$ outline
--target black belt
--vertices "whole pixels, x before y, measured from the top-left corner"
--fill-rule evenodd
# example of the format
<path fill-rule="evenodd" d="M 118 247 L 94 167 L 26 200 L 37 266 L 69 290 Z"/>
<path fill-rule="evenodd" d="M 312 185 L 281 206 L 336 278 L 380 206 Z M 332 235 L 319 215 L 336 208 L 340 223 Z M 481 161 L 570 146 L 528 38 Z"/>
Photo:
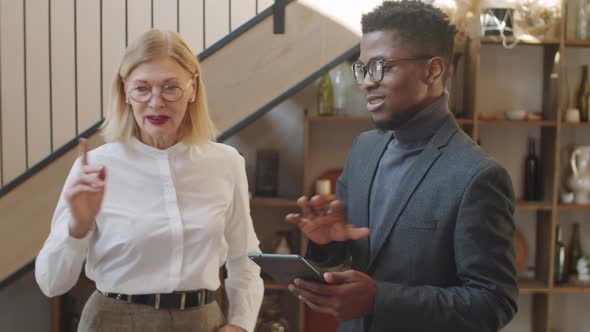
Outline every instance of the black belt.
<path fill-rule="evenodd" d="M 199 289 L 201 290 L 192 291 L 168 293 L 147 294 L 131 295 L 116 293 L 110 293 L 99 291 L 98 292 L 110 298 L 123 301 L 130 303 L 146 305 L 151 306 L 157 309 L 178 309 L 182 310 L 207 304 L 213 302 L 216 298 L 216 292 L 205 289 Z"/>

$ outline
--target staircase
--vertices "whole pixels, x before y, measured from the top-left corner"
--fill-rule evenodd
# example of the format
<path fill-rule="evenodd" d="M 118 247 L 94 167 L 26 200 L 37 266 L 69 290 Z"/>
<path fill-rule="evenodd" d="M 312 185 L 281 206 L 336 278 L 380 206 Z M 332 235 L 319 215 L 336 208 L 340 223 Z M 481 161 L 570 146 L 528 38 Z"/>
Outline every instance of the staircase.
<path fill-rule="evenodd" d="M 44 8 L 40 0 L 1 1 L 0 16 L 0 80 L 1 92 L 0 106 L 0 244 L 0 289 L 32 268 L 34 258 L 47 236 L 53 211 L 64 181 L 77 154 L 74 148 L 79 136 L 89 137 L 92 148 L 103 143 L 96 132 L 100 123 L 112 72 L 128 39 L 151 26 L 180 31 L 191 45 L 203 45 L 199 55 L 213 119 L 220 131 L 219 141 L 228 138 L 288 98 L 335 65 L 357 52 L 360 32 L 360 14 L 383 1 L 329 0 L 270 1 L 258 1 L 239 9 L 246 1 L 235 1 L 203 0 L 176 0 L 176 6 L 167 6 L 175 1 L 154 0 L 151 8 L 140 8 L 140 0 L 106 0 L 91 2 L 73 2 L 73 8 L 64 8 L 64 1 L 53 1 L 50 8 Z M 190 17 L 217 17 L 223 12 L 230 17 L 210 23 L 226 29 L 225 35 L 211 32 L 209 26 L 196 24 Z M 275 27 L 281 28 L 282 7 L 284 10 L 284 33 L 272 34 Z M 29 27 L 29 22 L 39 22 L 46 28 Z M 20 51 L 7 48 L 8 43 L 21 46 Z M 7 77 L 17 77 L 17 83 L 8 84 Z M 244 10 L 252 13 L 251 20 L 244 19 Z M 228 33 L 234 22 L 245 22 Z M 65 29 L 71 23 L 76 29 Z M 94 42 L 89 41 L 87 36 L 94 36 Z M 39 17 L 46 9 L 47 17 Z M 211 44 L 212 38 L 222 38 Z M 37 68 L 40 61 L 46 66 Z M 263 9 L 263 2 L 271 6 Z M 110 47 L 116 51 L 105 52 Z"/>

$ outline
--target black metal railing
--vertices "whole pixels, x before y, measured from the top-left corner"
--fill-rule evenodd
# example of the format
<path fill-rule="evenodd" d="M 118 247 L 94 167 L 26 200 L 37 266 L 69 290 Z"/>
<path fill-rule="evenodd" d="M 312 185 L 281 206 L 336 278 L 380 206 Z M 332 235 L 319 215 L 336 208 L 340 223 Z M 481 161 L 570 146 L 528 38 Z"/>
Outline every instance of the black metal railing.
<path fill-rule="evenodd" d="M 73 98 L 74 102 L 74 119 L 68 119 L 74 122 L 74 132 L 72 132 L 72 139 L 57 148 L 54 143 L 55 126 L 54 122 L 53 97 L 52 44 L 52 20 L 56 19 L 51 10 L 51 0 L 47 0 L 49 9 L 48 18 L 48 58 L 49 104 L 48 108 L 49 116 L 49 154 L 40 161 L 32 165 L 29 160 L 29 121 L 38 121 L 38 119 L 29 119 L 27 106 L 28 92 L 26 59 L 24 63 L 24 116 L 24 142 L 25 166 L 21 175 L 7 180 L 4 167 L 6 158 L 10 158 L 3 147 L 7 143 L 2 134 L 2 93 L 0 93 L 0 198 L 18 186 L 29 178 L 76 146 L 79 137 L 88 137 L 97 132 L 104 118 L 103 40 L 103 0 L 99 1 L 99 45 L 100 53 L 98 66 L 100 90 L 100 111 L 97 115 L 97 121 L 88 128 L 82 131 L 79 130 L 78 88 L 79 83 L 78 66 L 78 28 L 78 15 L 77 0 L 73 4 L 73 36 L 74 62 L 73 60 L 74 84 Z M 206 1 L 203 1 L 203 51 L 198 54 L 198 60 L 203 61 L 241 35 L 268 17 L 276 13 L 280 13 L 274 25 L 284 25 L 284 7 L 293 0 L 275 0 L 274 4 L 259 12 L 259 0 L 249 0 L 255 3 L 255 16 L 246 22 L 232 29 L 232 0 L 228 0 L 229 14 L 228 33 L 222 38 L 205 49 L 206 42 L 207 18 L 205 12 Z M 22 0 L 23 28 L 23 50 L 25 60 L 27 56 L 27 23 L 26 19 L 27 7 L 27 0 Z M 129 21 L 128 0 L 125 0 L 125 46 L 129 41 Z M 180 23 L 181 1 L 176 0 L 176 29 L 180 31 Z M 154 0 L 150 0 L 150 18 L 151 26 L 154 27 Z M 3 74 L 0 70 L 0 87 L 3 79 Z M 1 60 L 1 47 L 0 49 L 0 62 Z"/>

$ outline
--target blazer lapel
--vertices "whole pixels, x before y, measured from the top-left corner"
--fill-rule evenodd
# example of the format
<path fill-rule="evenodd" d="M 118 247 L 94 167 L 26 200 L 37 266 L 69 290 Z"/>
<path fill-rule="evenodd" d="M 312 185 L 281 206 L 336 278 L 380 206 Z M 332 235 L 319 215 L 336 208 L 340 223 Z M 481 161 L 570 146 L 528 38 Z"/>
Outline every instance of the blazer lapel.
<path fill-rule="evenodd" d="M 350 201 L 360 202 L 358 208 L 353 210 L 359 215 L 349 216 L 349 221 L 356 227 L 369 227 L 369 201 L 372 183 L 380 160 L 388 144 L 392 138 L 392 132 L 387 132 L 378 140 L 371 151 L 368 155 L 362 171 L 360 172 L 361 176 L 358 182 L 358 190 L 353 191 L 354 199 Z M 367 237 L 356 241 L 352 241 L 351 245 L 356 248 L 352 251 L 363 254 L 354 257 L 353 262 L 353 268 L 365 272 L 369 258 L 369 241 L 370 237 Z"/>
<path fill-rule="evenodd" d="M 388 203 L 389 209 L 385 218 L 376 229 L 372 229 L 371 232 L 375 232 L 371 238 L 373 239 L 370 244 L 370 259 L 366 269 L 369 270 L 375 261 L 382 247 L 398 220 L 401 213 L 405 207 L 408 201 L 431 167 L 441 154 L 440 148 L 448 143 L 449 140 L 458 129 L 457 125 L 451 115 L 448 119 L 425 147 L 421 154 L 417 158 L 412 169 L 406 178 L 401 184 L 402 188 L 398 201 Z"/>

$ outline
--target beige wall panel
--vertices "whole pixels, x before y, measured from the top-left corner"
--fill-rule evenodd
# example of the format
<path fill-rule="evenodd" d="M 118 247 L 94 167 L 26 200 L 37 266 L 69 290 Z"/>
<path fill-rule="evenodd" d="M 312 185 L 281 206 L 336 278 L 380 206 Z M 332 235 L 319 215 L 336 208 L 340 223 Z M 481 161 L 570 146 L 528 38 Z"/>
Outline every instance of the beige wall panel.
<path fill-rule="evenodd" d="M 205 46 L 209 47 L 229 33 L 229 0 L 205 0 Z"/>
<path fill-rule="evenodd" d="M 101 118 L 100 73 L 100 5 L 99 1 L 78 1 L 77 8 L 77 72 L 78 94 L 78 133 L 83 132 L 98 122 Z"/>
<path fill-rule="evenodd" d="M 179 21 L 180 33 L 187 41 L 187 42 L 195 54 L 199 53 L 204 49 L 203 32 L 203 0 L 179 0 Z"/>
<path fill-rule="evenodd" d="M 1 88 L 2 134 L 2 160 L 3 182 L 8 183 L 26 170 L 25 137 L 25 101 L 24 52 L 23 5 L 21 1 L 4 0 L 0 1 L 0 19 L 1 65 L 0 71 L 2 76 Z"/>
<path fill-rule="evenodd" d="M 263 11 L 274 4 L 274 0 L 256 0 L 258 3 L 258 13 L 262 12 Z"/>
<path fill-rule="evenodd" d="M 256 0 L 231 0 L 231 30 L 234 30 L 252 18 L 256 15 Z"/>
<path fill-rule="evenodd" d="M 50 91 L 49 66 L 49 36 L 48 32 L 49 16 L 48 0 L 27 0 L 26 5 L 26 43 L 27 85 L 28 149 L 28 162 L 31 167 L 50 154 L 51 150 L 50 113 L 50 100 L 49 95 Z"/>
<path fill-rule="evenodd" d="M 0 199 L 0 224 L 2 224 L 2 232 L 0 232 L 0 242 L 2 246 L 0 253 L 0 281 L 5 279 L 35 257 L 41 248 L 49 233 L 51 219 L 59 196 L 68 173 L 77 155 L 77 149 L 72 149 L 66 155 L 52 163 L 36 175 Z M 90 139 L 90 146 L 94 148 L 103 142 L 97 134 Z"/>
<path fill-rule="evenodd" d="M 75 61 L 74 52 L 74 4 L 73 0 L 51 0 L 51 39 L 52 97 L 53 135 L 53 143 L 54 149 L 57 149 L 72 139 L 76 135 L 75 120 L 75 70 L 74 65 Z"/>
<path fill-rule="evenodd" d="M 228 129 L 265 104 L 360 42 L 358 35 L 340 24 L 296 2 L 287 5 L 286 34 L 272 35 L 272 17 L 268 18 L 219 51 L 212 57 L 205 60 L 203 64 L 204 79 L 208 90 L 209 104 L 213 119 L 221 132 Z"/>
<path fill-rule="evenodd" d="M 128 43 L 130 43 L 143 33 L 150 29 L 151 29 L 151 2 L 148 0 L 127 0 L 128 6 Z"/>
<path fill-rule="evenodd" d="M 102 51 L 103 61 L 103 112 L 107 109 L 112 82 L 125 49 L 125 5 L 124 1 L 118 0 L 103 0 L 103 32 L 102 36 L 103 40 L 103 47 Z"/>
<path fill-rule="evenodd" d="M 173 0 L 153 0 L 154 10 L 153 9 L 154 19 L 154 28 L 171 31 L 177 31 L 177 1 Z"/>

